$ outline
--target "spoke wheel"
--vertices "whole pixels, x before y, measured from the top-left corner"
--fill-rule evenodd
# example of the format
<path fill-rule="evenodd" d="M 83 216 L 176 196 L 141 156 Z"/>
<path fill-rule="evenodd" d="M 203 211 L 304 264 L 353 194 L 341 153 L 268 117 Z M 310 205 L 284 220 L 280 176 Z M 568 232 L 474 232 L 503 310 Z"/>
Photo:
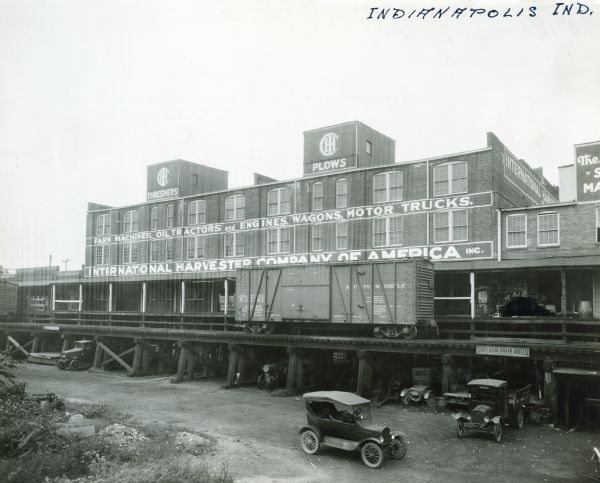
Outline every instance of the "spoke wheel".
<path fill-rule="evenodd" d="M 458 438 L 462 439 L 463 438 L 465 434 L 465 430 L 464 423 L 463 421 L 457 421 L 457 428 L 456 433 Z"/>
<path fill-rule="evenodd" d="M 502 438 L 502 427 L 501 423 L 497 423 L 499 424 L 494 424 L 493 434 L 495 442 L 500 443 Z"/>
<path fill-rule="evenodd" d="M 516 418 L 517 427 L 518 429 L 522 429 L 524 425 L 524 414 L 523 409 L 519 409 L 517 413 Z"/>
<path fill-rule="evenodd" d="M 367 442 L 362 448 L 361 452 L 361 456 L 364 464 L 371 468 L 376 468 L 380 467 L 383 462 L 384 455 L 383 451 L 379 445 L 373 442 Z"/>
<path fill-rule="evenodd" d="M 403 328 L 402 335 L 404 339 L 414 339 L 417 335 L 418 330 L 417 329 L 416 325 L 411 325 L 413 326 L 406 326 L 404 330 Z"/>
<path fill-rule="evenodd" d="M 302 448 L 304 452 L 310 455 L 316 454 L 319 449 L 319 440 L 315 432 L 311 430 L 306 430 L 301 433 L 300 439 Z"/>
<path fill-rule="evenodd" d="M 392 441 L 391 445 L 390 456 L 394 459 L 398 460 L 403 458 L 407 452 L 407 444 L 405 440 L 400 436 L 396 436 Z"/>
<path fill-rule="evenodd" d="M 78 370 L 80 367 L 80 361 L 76 359 L 72 360 L 69 367 L 73 370 Z"/>
<path fill-rule="evenodd" d="M 407 406 L 411 404 L 410 403 L 411 400 L 408 394 L 404 394 L 406 395 L 402 396 L 402 403 Z"/>
<path fill-rule="evenodd" d="M 376 327 L 373 332 L 375 338 L 380 339 L 382 339 L 386 337 L 386 335 L 380 327 Z"/>
<path fill-rule="evenodd" d="M 257 381 L 257 387 L 262 390 L 266 388 L 266 379 L 264 374 L 262 374 L 258 376 Z"/>
<path fill-rule="evenodd" d="M 61 370 L 65 370 L 67 368 L 67 364 L 66 361 L 62 360 L 59 360 L 57 363 L 58 368 Z"/>

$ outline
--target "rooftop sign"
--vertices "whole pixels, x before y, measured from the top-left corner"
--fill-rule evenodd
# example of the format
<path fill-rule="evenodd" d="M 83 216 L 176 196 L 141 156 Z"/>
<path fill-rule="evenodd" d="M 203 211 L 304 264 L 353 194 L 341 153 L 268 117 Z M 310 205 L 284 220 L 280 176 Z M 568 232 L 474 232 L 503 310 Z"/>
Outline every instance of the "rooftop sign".
<path fill-rule="evenodd" d="M 575 164 L 576 176 L 577 198 L 577 202 L 596 201 L 600 200 L 600 142 L 594 142 L 575 146 Z"/>

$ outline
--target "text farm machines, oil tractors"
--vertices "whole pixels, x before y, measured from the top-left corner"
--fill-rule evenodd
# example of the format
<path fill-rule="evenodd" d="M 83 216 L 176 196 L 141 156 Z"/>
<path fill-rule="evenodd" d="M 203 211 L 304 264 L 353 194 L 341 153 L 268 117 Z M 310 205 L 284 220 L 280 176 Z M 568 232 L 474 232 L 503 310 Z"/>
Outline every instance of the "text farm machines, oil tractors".
<path fill-rule="evenodd" d="M 293 266 L 246 267 L 238 270 L 236 280 L 236 323 L 251 333 L 269 333 L 275 330 L 284 333 L 322 334 L 352 328 L 353 334 L 370 331 L 377 338 L 414 338 L 418 333 L 437 334 L 433 304 L 434 289 L 433 266 L 428 260 L 418 259 L 378 262 L 366 262 L 323 264 L 309 264 Z"/>

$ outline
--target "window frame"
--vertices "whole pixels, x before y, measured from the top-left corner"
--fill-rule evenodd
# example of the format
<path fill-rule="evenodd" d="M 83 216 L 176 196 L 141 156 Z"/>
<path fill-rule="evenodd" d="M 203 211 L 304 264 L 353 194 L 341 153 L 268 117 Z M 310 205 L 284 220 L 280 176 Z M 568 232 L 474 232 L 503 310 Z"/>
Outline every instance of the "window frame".
<path fill-rule="evenodd" d="M 110 244 L 105 244 L 103 245 L 96 245 L 94 254 L 95 256 L 94 265 L 110 265 Z M 98 255 L 98 248 L 102 252 L 99 258 Z"/>
<path fill-rule="evenodd" d="M 110 213 L 105 213 L 96 215 L 96 225 L 95 229 L 96 231 L 96 236 L 103 236 L 110 235 L 111 228 L 110 223 Z M 102 226 L 102 233 L 100 233 L 99 226 Z M 101 224 L 99 222 L 102 220 Z M 105 221 L 108 220 L 108 223 Z"/>
<path fill-rule="evenodd" d="M 365 150 L 366 154 L 371 155 L 372 155 L 372 143 L 370 140 L 366 140 L 365 146 Z"/>
<path fill-rule="evenodd" d="M 287 214 L 291 214 L 291 199 L 290 188 L 287 186 L 283 186 L 285 187 L 273 188 L 267 192 L 267 216 L 275 216 Z M 281 196 L 284 191 L 288 194 L 288 201 L 282 202 L 282 196 Z M 289 203 L 289 207 L 288 211 L 282 211 L 282 203 Z M 272 204 L 271 200 L 271 196 L 276 193 L 277 195 L 277 202 Z M 272 207 L 276 207 L 276 210 L 272 211 Z"/>
<path fill-rule="evenodd" d="M 349 233 L 348 228 L 348 222 L 347 220 L 343 220 L 341 221 L 337 221 L 336 224 L 336 250 L 348 250 Z M 340 235 L 339 230 L 340 225 L 345 227 L 345 235 Z M 342 238 L 345 239 L 345 245 L 344 247 L 340 247 L 339 241 L 341 237 Z"/>
<path fill-rule="evenodd" d="M 187 237 L 186 255 L 188 260 L 192 260 L 205 259 L 206 257 L 207 244 L 206 235 L 198 235 L 192 236 Z M 199 248 L 199 240 L 203 241 L 201 249 L 202 249 L 202 256 L 198 256 Z M 193 241 L 193 257 L 190 256 L 190 241 Z"/>
<path fill-rule="evenodd" d="M 459 209 L 457 210 L 445 210 L 437 211 L 433 212 L 433 220 L 432 224 L 433 230 L 433 240 L 434 244 L 468 242 L 469 236 L 469 213 L 467 209 Z M 460 212 L 465 212 L 466 228 L 466 237 L 463 239 L 456 239 L 454 231 L 454 219 L 455 213 Z M 448 240 L 442 241 L 437 239 L 436 232 L 436 217 L 443 214 L 447 214 L 448 225 Z"/>
<path fill-rule="evenodd" d="M 437 164 L 433 166 L 432 182 L 433 192 L 433 197 L 449 196 L 454 195 L 468 193 L 468 165 L 467 161 L 454 161 L 450 162 Z M 453 182 L 455 179 L 453 176 L 454 166 L 464 164 L 465 168 L 465 189 L 462 191 L 453 191 Z M 436 178 L 436 170 L 442 167 L 448 167 L 448 175 L 446 181 L 448 184 L 448 193 L 438 193 L 436 188 L 436 183 L 441 181 Z M 455 180 L 462 179 L 464 178 L 456 178 Z"/>
<path fill-rule="evenodd" d="M 123 264 L 134 264 L 139 263 L 139 249 L 138 242 L 124 242 L 122 245 L 122 258 Z M 126 258 L 125 251 L 126 247 L 129 247 L 127 252 L 128 256 Z"/>
<path fill-rule="evenodd" d="M 335 187 L 335 205 L 336 209 L 343 209 L 348 207 L 348 187 L 347 178 L 343 177 L 345 178 L 340 178 L 336 180 Z M 340 194 L 340 186 L 344 186 L 344 192 Z M 340 204 L 340 199 L 344 199 L 343 206 L 341 202 Z"/>
<path fill-rule="evenodd" d="M 372 228 L 372 244 L 373 248 L 377 248 L 397 246 L 404 246 L 404 215 L 394 215 L 392 216 L 382 217 L 378 217 L 373 219 Z M 401 234 L 401 239 L 400 243 L 391 243 L 391 232 L 392 219 L 397 219 L 401 221 L 401 230 L 399 231 Z M 383 221 L 384 223 L 384 231 L 376 233 L 379 234 L 383 233 L 384 237 L 384 244 L 376 244 L 376 234 L 375 230 L 377 225 Z"/>
<path fill-rule="evenodd" d="M 403 201 L 404 187 L 404 170 L 391 170 L 389 171 L 382 172 L 373 175 L 372 182 L 372 198 L 373 204 L 390 203 L 398 202 Z M 400 195 L 398 199 L 391 199 L 391 192 L 392 188 L 391 185 L 390 180 L 393 174 L 400 174 L 400 183 L 399 187 L 400 191 Z M 382 190 L 377 190 L 378 192 L 383 190 L 384 194 L 384 200 L 376 200 L 375 192 L 376 194 L 375 185 L 376 180 L 383 176 L 385 180 L 384 184 L 385 188 Z"/>
<path fill-rule="evenodd" d="M 514 249 L 527 248 L 528 237 L 527 228 L 528 222 L 527 218 L 527 214 L 517 214 L 507 215 L 506 220 L 506 227 L 505 232 L 506 244 L 505 242 L 506 249 Z M 521 231 L 509 231 L 509 220 L 517 218 L 518 217 L 524 217 L 524 229 Z M 524 244 L 518 245 L 509 245 L 509 234 L 514 233 L 520 233 L 523 232 L 525 236 L 524 240 Z"/>
<path fill-rule="evenodd" d="M 600 207 L 597 207 L 596 210 L 596 243 L 599 243 L 600 245 Z"/>
<path fill-rule="evenodd" d="M 206 224 L 207 211 L 206 208 L 206 200 L 202 199 L 203 200 L 193 200 L 188 203 L 188 225 L 199 225 Z M 203 221 L 199 221 L 201 216 Z M 200 210 L 200 207 L 203 207 L 203 210 Z M 192 223 L 192 215 L 194 220 Z"/>
<path fill-rule="evenodd" d="M 245 219 L 245 209 L 246 205 L 245 200 L 245 194 L 234 194 L 236 195 L 227 196 L 224 201 L 225 220 L 227 222 Z M 233 204 L 233 208 L 228 209 L 233 211 L 233 217 L 228 217 L 228 210 L 227 203 L 228 205 L 228 200 L 232 200 Z M 243 206 L 238 206 L 240 198 L 243 202 Z M 241 215 L 238 213 L 241 209 Z"/>
<path fill-rule="evenodd" d="M 158 228 L 158 223 L 159 219 L 158 212 L 158 206 L 152 206 L 150 212 L 150 229 L 153 230 L 157 230 Z"/>
<path fill-rule="evenodd" d="M 125 211 L 123 218 L 123 233 L 132 233 L 139 232 L 139 214 L 137 209 Z"/>
<path fill-rule="evenodd" d="M 323 182 L 314 182 L 311 187 L 312 194 L 311 201 L 311 211 L 320 211 L 324 209 L 324 191 Z M 320 196 L 316 196 L 317 192 L 316 187 L 318 186 L 320 189 Z M 319 206 L 317 206 L 317 199 L 319 202 Z"/>
<path fill-rule="evenodd" d="M 172 261 L 174 260 L 175 250 L 175 240 L 172 238 L 168 238 L 166 239 L 165 240 L 165 260 L 168 261 Z"/>
<path fill-rule="evenodd" d="M 271 228 L 267 230 L 266 241 L 267 247 L 267 251 L 266 249 L 268 255 L 274 255 L 291 253 L 292 247 L 292 237 L 290 227 L 279 227 L 277 228 Z M 288 242 L 289 246 L 287 251 L 282 250 L 282 238 L 281 234 L 285 229 L 288 234 Z M 273 232 L 277 234 L 275 242 L 277 249 L 276 251 L 270 251 L 270 237 Z"/>
<path fill-rule="evenodd" d="M 311 252 L 320 252 L 324 251 L 326 237 L 325 236 L 324 223 L 319 223 L 311 225 L 311 242 L 310 246 L 311 248 Z M 319 246 L 315 248 L 315 242 L 317 239 L 319 242 Z M 319 237 L 315 237 L 318 233 Z"/>
<path fill-rule="evenodd" d="M 166 228 L 172 228 L 174 227 L 175 217 L 175 205 L 173 204 L 168 204 L 166 207 Z"/>
<path fill-rule="evenodd" d="M 555 247 L 560 246 L 560 213 L 557 211 L 550 211 L 548 212 L 543 212 L 537 213 L 536 219 L 537 223 L 536 229 L 537 233 L 537 247 Z M 556 231 L 557 235 L 557 243 L 540 243 L 540 234 L 542 233 L 540 230 L 540 216 L 546 216 L 550 215 L 556 215 L 556 230 L 545 230 L 544 233 L 552 231 Z"/>
<path fill-rule="evenodd" d="M 230 232 L 224 234 L 223 241 L 223 253 L 226 258 L 235 257 L 243 257 L 245 250 L 245 240 L 244 233 L 240 232 Z M 232 249 L 232 253 L 227 255 L 228 238 L 233 238 L 233 242 L 231 244 Z"/>

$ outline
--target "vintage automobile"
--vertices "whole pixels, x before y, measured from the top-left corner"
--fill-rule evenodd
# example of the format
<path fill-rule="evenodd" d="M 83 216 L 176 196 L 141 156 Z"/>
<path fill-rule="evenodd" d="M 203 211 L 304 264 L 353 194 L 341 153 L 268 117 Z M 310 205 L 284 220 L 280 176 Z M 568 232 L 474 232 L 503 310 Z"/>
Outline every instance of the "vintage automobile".
<path fill-rule="evenodd" d="M 58 369 L 64 370 L 68 368 L 72 370 L 76 370 L 88 368 L 92 365 L 94 354 L 95 342 L 90 340 L 82 340 L 74 342 L 74 348 L 64 351 L 62 351 L 60 357 L 57 362 Z"/>
<path fill-rule="evenodd" d="M 465 397 L 465 409 L 452 414 L 457 422 L 457 437 L 463 438 L 467 430 L 492 433 L 495 441 L 499 443 L 502 438 L 503 425 L 510 421 L 514 422 L 518 429 L 522 429 L 524 424 L 524 411 L 529 397 L 530 389 L 529 385 L 516 390 L 510 390 L 506 381 L 495 379 L 475 379 L 466 384 L 468 393 Z"/>
<path fill-rule="evenodd" d="M 262 390 L 265 389 L 269 390 L 274 389 L 280 386 L 285 383 L 286 374 L 285 367 L 275 363 L 265 364 L 262 369 L 263 369 L 263 374 L 260 374 L 257 379 L 257 387 Z"/>
<path fill-rule="evenodd" d="M 409 388 L 405 388 L 400 392 L 400 396 L 404 405 L 416 404 L 422 402 L 426 402 L 435 395 L 431 387 L 432 381 L 435 376 L 432 368 L 412 368 L 412 386 Z"/>
<path fill-rule="evenodd" d="M 348 451 L 360 450 L 362 459 L 365 465 L 372 468 L 378 468 L 383 462 L 385 454 L 395 459 L 400 459 L 404 457 L 407 451 L 407 444 L 406 437 L 403 433 L 392 431 L 386 426 L 376 426 L 371 422 L 370 401 L 352 393 L 336 391 L 320 391 L 304 394 L 303 398 L 305 403 L 307 419 L 307 423 L 300 431 L 300 440 L 302 448 L 307 454 L 316 454 L 322 446 L 326 446 L 341 449 Z"/>

